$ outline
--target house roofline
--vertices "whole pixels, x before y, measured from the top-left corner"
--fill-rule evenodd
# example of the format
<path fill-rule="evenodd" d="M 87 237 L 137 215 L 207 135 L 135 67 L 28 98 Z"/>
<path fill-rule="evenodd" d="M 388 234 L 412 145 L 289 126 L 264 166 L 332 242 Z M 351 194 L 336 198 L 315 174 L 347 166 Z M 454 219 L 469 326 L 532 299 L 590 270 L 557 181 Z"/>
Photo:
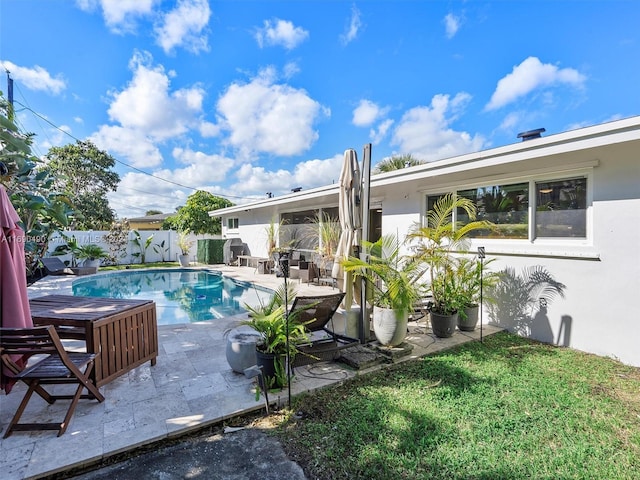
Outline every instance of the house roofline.
<path fill-rule="evenodd" d="M 535 158 L 582 150 L 599 146 L 636 140 L 640 140 L 640 115 L 593 126 L 585 127 L 547 136 L 439 160 L 375 175 L 371 177 L 371 188 L 387 185 L 418 178 L 430 177 L 512 163 L 516 163 Z M 251 210 L 289 204 L 328 195 L 337 195 L 339 190 L 338 183 L 308 190 L 216 210 L 209 212 L 210 216 L 219 217 Z"/>

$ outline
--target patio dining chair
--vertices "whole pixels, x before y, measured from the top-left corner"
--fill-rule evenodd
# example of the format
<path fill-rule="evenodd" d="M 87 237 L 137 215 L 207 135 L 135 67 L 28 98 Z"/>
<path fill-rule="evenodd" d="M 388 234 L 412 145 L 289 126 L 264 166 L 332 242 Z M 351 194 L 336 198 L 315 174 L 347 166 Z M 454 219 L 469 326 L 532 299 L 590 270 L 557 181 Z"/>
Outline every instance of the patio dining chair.
<path fill-rule="evenodd" d="M 89 377 L 94 365 L 95 354 L 78 352 L 67 352 L 64 347 L 54 327 L 48 326 L 20 329 L 0 328 L 0 353 L 2 373 L 11 380 L 21 381 L 29 386 L 5 432 L 4 438 L 9 437 L 14 431 L 57 430 L 60 437 L 66 431 L 80 398 L 96 399 L 99 403 L 104 401 L 104 397 Z M 34 391 L 49 404 L 61 399 L 72 400 L 62 422 L 18 423 Z M 57 393 L 52 394 L 42 386 L 59 384 L 73 384 L 77 385 L 74 395 Z M 36 356 L 32 364 L 22 368 L 16 359 L 24 359 Z M 84 389 L 89 392 L 83 395 Z"/>

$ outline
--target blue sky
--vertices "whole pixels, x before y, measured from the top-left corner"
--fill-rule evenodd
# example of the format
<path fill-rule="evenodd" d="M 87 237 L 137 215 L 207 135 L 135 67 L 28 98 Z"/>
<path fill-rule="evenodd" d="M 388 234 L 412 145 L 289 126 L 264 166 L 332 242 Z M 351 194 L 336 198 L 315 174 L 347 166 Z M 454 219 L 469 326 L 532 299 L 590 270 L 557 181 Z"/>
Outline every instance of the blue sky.
<path fill-rule="evenodd" d="M 624 1 L 505 1 L 369 1 L 57 0 L 0 0 L 0 62 L 14 80 L 14 96 L 20 127 L 37 134 L 35 153 L 42 156 L 52 147 L 89 139 L 116 158 L 121 181 L 118 191 L 108 197 L 119 217 L 141 217 L 149 208 L 171 213 L 199 188 L 240 203 L 290 192 L 295 186 L 307 189 L 336 182 L 345 149 L 372 144 L 372 164 L 397 153 L 430 161 L 517 142 L 518 132 L 544 127 L 547 135 L 640 114 L 640 1 Z M 6 81 L 2 78 L 0 88 L 6 94 Z"/>

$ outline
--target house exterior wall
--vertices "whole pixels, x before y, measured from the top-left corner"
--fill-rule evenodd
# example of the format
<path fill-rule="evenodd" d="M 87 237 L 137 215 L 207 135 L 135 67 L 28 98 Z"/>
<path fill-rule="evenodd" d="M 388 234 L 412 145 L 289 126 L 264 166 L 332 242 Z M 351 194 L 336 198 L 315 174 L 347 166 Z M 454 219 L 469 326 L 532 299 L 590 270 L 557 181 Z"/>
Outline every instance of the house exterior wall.
<path fill-rule="evenodd" d="M 544 307 L 537 302 L 518 306 L 512 299 L 508 309 L 485 306 L 482 321 L 495 323 L 519 334 L 539 340 L 618 359 L 627 364 L 640 366 L 640 351 L 637 347 L 640 325 L 634 308 L 640 285 L 640 118 L 628 120 L 499 148 L 374 177 L 371 181 L 372 208 L 382 208 L 382 233 L 405 235 L 413 223 L 422 219 L 426 209 L 426 196 L 444 193 L 452 190 L 531 180 L 557 179 L 583 176 L 587 178 L 587 238 L 526 239 L 512 240 L 474 239 L 469 250 L 475 252 L 478 246 L 484 246 L 493 271 L 512 269 L 515 277 L 522 278 L 527 268 L 541 268 L 564 285 L 564 297 L 552 297 Z M 239 236 L 256 248 L 256 255 L 266 255 L 266 237 L 263 232 L 273 215 L 296 207 L 297 198 L 293 198 L 230 214 L 240 218 Z M 332 194 L 316 195 L 314 207 L 318 208 L 337 201 L 337 187 Z M 315 192 L 298 197 L 308 202 Z M 536 214 L 530 205 L 529 219 Z M 245 214 L 252 221 L 245 226 Z"/>

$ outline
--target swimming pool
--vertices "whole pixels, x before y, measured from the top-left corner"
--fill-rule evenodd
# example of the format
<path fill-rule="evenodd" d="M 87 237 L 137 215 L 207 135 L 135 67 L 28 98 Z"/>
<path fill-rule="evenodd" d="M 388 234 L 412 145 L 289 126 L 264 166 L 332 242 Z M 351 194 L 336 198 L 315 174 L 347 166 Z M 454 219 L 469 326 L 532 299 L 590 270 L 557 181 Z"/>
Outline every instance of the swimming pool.
<path fill-rule="evenodd" d="M 224 276 L 219 272 L 202 270 L 172 269 L 155 269 L 151 270 L 128 270 L 88 276 L 74 281 L 72 287 L 73 295 L 98 297 L 153 300 L 156 304 L 158 325 L 180 324 L 212 320 L 246 312 L 243 304 L 256 305 L 268 298 L 272 292 L 268 289 L 244 282 L 240 282 Z"/>

